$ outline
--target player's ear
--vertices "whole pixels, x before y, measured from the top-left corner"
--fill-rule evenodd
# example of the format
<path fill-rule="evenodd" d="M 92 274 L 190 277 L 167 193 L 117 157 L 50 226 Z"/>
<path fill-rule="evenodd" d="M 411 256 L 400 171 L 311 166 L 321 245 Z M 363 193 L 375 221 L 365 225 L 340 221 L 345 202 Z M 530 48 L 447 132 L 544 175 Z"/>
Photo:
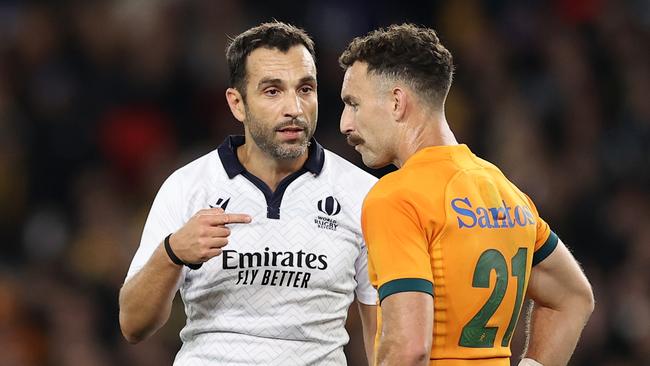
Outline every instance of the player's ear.
<path fill-rule="evenodd" d="M 238 121 L 243 122 L 245 119 L 245 108 L 243 96 L 241 94 L 237 89 L 233 88 L 228 88 L 226 91 L 226 98 L 232 114 Z"/>
<path fill-rule="evenodd" d="M 391 100 L 392 106 L 391 113 L 395 121 L 400 122 L 404 120 L 404 118 L 409 100 L 409 95 L 403 87 L 399 86 L 395 86 L 392 90 L 391 95 Z"/>

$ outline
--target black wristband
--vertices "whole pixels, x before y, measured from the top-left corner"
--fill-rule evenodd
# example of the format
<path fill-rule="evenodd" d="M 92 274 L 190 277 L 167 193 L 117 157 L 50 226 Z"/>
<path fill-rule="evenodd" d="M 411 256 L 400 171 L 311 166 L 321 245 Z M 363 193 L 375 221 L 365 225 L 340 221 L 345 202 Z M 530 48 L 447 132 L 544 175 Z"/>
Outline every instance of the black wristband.
<path fill-rule="evenodd" d="M 202 265 L 202 263 L 197 264 L 187 263 L 183 262 L 173 251 L 171 248 L 169 240 L 172 234 L 170 234 L 164 238 L 164 247 L 168 255 L 172 261 L 174 263 L 181 266 L 186 266 L 194 270 L 199 269 Z"/>

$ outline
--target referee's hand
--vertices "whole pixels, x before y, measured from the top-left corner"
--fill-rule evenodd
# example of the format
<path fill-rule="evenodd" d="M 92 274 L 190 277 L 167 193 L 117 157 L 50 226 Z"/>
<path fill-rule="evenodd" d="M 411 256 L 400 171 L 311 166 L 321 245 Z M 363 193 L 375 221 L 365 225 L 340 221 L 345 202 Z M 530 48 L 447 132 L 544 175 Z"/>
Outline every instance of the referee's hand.
<path fill-rule="evenodd" d="M 197 264 L 205 262 L 212 258 L 221 254 L 224 246 L 228 244 L 228 237 L 231 232 L 227 225 L 230 224 L 246 224 L 251 222 L 251 216 L 244 214 L 226 214 L 222 208 L 211 208 L 198 211 L 183 227 L 169 237 L 170 245 L 174 253 L 185 263 Z"/>

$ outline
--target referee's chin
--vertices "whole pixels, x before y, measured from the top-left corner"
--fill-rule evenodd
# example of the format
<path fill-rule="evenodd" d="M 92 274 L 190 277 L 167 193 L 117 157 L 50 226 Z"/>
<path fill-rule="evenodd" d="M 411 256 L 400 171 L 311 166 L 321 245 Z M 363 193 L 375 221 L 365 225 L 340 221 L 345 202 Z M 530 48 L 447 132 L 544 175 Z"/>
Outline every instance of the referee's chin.
<path fill-rule="evenodd" d="M 297 159 L 303 156 L 308 153 L 308 148 L 310 144 L 310 141 L 297 140 L 296 142 L 282 142 L 275 145 L 271 152 L 272 157 L 279 160 L 288 160 Z"/>

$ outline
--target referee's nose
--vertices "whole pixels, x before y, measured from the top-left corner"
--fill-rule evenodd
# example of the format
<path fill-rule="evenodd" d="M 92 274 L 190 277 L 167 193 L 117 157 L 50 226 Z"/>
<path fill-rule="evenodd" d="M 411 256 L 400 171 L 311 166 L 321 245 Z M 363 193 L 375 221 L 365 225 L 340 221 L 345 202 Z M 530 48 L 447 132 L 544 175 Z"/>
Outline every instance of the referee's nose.
<path fill-rule="evenodd" d="M 304 108 L 303 103 L 306 103 L 300 97 L 297 93 L 287 93 L 287 96 L 284 101 L 284 114 L 283 112 L 284 117 L 289 117 L 293 119 L 304 116 Z"/>

